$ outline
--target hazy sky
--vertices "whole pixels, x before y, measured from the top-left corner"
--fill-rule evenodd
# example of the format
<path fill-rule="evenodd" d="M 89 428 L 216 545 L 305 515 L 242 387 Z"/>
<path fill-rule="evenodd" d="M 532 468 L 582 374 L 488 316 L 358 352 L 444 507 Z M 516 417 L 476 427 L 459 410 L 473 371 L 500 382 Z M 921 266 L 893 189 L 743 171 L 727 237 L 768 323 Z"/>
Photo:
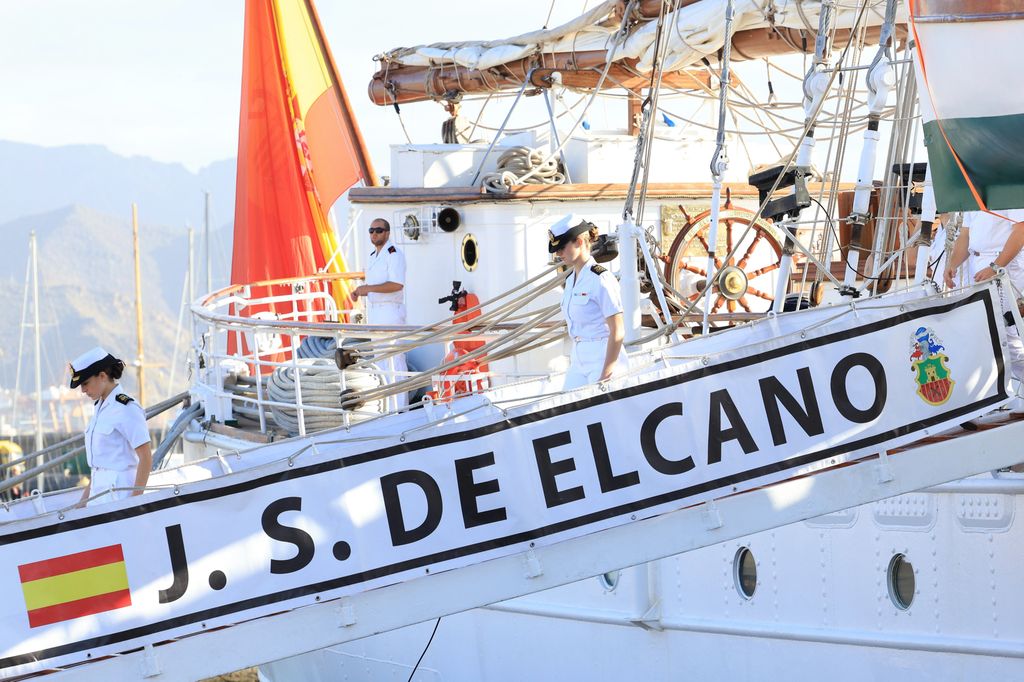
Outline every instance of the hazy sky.
<path fill-rule="evenodd" d="M 244 7 L 243 0 L 0 0 L 0 138 L 49 146 L 79 143 L 101 144 L 122 155 L 144 155 L 164 162 L 181 162 L 192 170 L 236 155 Z M 474 0 L 359 2 L 352 0 L 316 0 L 330 44 L 379 174 L 390 171 L 389 144 L 406 142 L 394 109 L 371 104 L 365 92 L 376 67 L 373 56 L 391 48 L 435 42 L 503 38 L 542 27 L 552 7 L 552 0 L 525 0 L 514 5 Z M 404 122 L 414 143 L 438 143 L 445 114 L 437 103 L 416 103 L 402 106 Z M 742 149 L 733 142 L 732 165 L 741 175 L 753 164 L 772 161 L 784 153 L 749 135 Z M 587 114 L 595 129 L 624 126 L 621 100 L 599 99 Z M 544 123 L 546 116 L 542 98 L 526 98 L 509 126 Z M 592 0 L 555 0 L 550 25 L 555 26 L 581 14 Z M 754 88 L 757 101 L 764 101 L 763 66 L 756 61 L 736 65 L 737 74 Z M 483 116 L 483 125 L 498 126 L 511 100 L 493 102 Z M 783 99 L 799 99 L 799 80 L 789 82 L 775 73 L 775 88 Z M 803 74 L 801 57 L 792 57 L 792 73 Z M 671 113 L 677 104 L 665 99 L 661 107 Z M 477 104 L 469 104 L 464 112 L 471 117 Z M 715 113 L 710 102 L 703 115 Z M 855 166 L 856 153 L 846 159 Z M 787 112 L 800 118 L 799 109 Z"/>
<path fill-rule="evenodd" d="M 77 143 L 98 143 L 124 155 L 138 154 L 169 162 L 181 162 L 192 169 L 236 155 L 244 4 L 241 0 L 0 0 L 0 138 L 49 146 Z M 512 6 L 474 0 L 363 2 L 348 0 L 318 0 L 317 5 L 330 45 L 375 161 L 382 172 L 388 164 L 388 144 L 405 140 L 394 111 L 370 104 L 365 89 L 375 69 L 372 55 L 394 47 L 440 41 L 505 37 L 541 27 L 551 6 L 549 0 L 526 0 Z M 439 106 L 427 103 L 403 107 L 403 117 L 414 141 L 435 142 L 444 117 Z M 578 15 L 584 6 L 583 0 L 556 2 L 554 22 Z"/>

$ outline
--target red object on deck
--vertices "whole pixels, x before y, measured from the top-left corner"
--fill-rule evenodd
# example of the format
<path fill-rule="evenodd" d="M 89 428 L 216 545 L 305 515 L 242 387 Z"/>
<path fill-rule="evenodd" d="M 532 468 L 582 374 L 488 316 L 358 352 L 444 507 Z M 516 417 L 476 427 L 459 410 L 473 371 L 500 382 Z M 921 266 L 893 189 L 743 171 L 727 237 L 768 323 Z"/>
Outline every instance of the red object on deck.
<path fill-rule="evenodd" d="M 467 322 L 480 316 L 482 312 L 478 309 L 466 314 L 464 311 L 478 307 L 480 303 L 477 295 L 468 292 L 465 296 L 461 296 L 458 300 L 458 309 L 452 323 L 458 325 Z M 485 345 L 483 341 L 457 341 L 453 344 L 456 349 L 465 352 L 469 352 Z M 482 371 L 487 371 L 485 367 Z"/>
<path fill-rule="evenodd" d="M 484 357 L 471 359 L 442 372 L 442 379 L 435 384 L 434 390 L 427 393 L 435 400 L 449 400 L 458 395 L 464 395 L 485 390 L 489 383 L 487 375 L 473 376 L 490 371 Z M 459 325 L 478 317 L 482 314 L 479 309 L 468 312 L 464 312 L 479 306 L 479 298 L 475 294 L 468 293 L 458 298 L 458 308 L 452 324 Z M 485 345 L 485 341 L 455 341 L 451 352 L 447 353 L 443 361 L 446 364 Z"/>

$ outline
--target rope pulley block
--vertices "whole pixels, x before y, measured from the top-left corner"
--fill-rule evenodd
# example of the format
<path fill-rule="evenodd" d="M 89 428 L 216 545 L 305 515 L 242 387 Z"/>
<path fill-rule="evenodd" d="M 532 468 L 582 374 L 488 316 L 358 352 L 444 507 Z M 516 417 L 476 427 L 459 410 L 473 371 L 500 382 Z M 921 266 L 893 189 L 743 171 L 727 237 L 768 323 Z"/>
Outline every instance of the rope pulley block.
<path fill-rule="evenodd" d="M 364 343 L 370 339 L 362 338 L 349 338 L 341 341 L 334 353 L 334 359 L 338 369 L 343 371 L 349 367 L 355 364 L 361 359 L 358 351 L 351 346 Z"/>

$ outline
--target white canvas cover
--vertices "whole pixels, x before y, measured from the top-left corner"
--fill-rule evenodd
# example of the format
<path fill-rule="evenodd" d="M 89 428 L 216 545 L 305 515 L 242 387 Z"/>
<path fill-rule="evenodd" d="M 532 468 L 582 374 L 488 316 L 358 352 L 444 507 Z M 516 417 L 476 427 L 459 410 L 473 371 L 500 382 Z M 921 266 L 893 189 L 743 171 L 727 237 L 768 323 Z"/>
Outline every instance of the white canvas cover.
<path fill-rule="evenodd" d="M 562 52 L 607 49 L 616 59 L 636 58 L 640 72 L 649 72 L 653 65 L 657 22 L 653 20 L 636 26 L 621 46 L 615 47 L 613 39 L 619 25 L 609 19 L 619 2 L 609 0 L 561 27 L 493 41 L 467 41 L 455 43 L 438 43 L 388 51 L 382 56 L 393 65 L 414 66 L 458 65 L 470 69 L 486 69 L 540 52 Z M 665 66 L 666 70 L 677 70 L 716 54 L 724 44 L 726 3 L 721 0 L 703 0 L 674 11 L 666 18 L 668 46 Z M 821 2 L 782 0 L 765 3 L 754 0 L 735 0 L 733 32 L 772 26 L 817 31 Z M 834 10 L 833 28 L 849 28 L 856 25 L 861 5 L 840 3 Z M 882 25 L 884 17 L 885 0 L 874 0 L 865 7 L 861 25 L 868 26 Z M 906 22 L 906 9 L 902 4 L 897 12 L 897 22 Z"/>

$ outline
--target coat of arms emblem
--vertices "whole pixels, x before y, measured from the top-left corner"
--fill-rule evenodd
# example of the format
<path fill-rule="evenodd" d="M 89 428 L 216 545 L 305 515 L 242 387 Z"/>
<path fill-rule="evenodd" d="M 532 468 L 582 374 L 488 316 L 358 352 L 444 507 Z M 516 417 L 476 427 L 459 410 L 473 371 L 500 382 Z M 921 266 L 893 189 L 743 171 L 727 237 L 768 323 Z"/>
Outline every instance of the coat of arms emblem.
<path fill-rule="evenodd" d="M 949 400 L 955 383 L 946 364 L 950 358 L 941 351 L 946 350 L 931 328 L 919 327 L 912 336 L 910 360 L 918 387 L 917 394 L 927 403 L 934 406 L 942 405 Z"/>

